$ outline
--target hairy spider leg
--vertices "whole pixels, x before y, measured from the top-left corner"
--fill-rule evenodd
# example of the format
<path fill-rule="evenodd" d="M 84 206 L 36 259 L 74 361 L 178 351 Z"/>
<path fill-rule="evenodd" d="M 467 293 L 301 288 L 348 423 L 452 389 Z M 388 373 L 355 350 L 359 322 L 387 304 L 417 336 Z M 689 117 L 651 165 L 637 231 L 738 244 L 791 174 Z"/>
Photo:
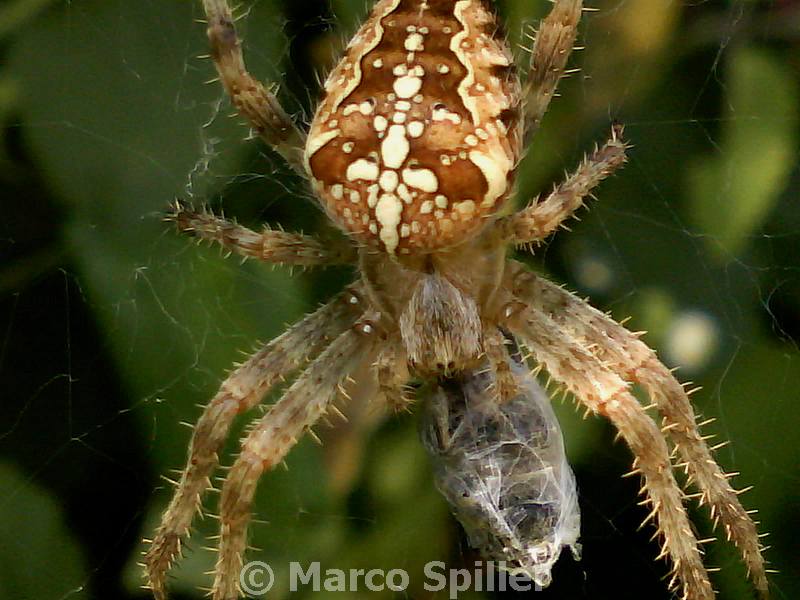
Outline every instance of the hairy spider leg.
<path fill-rule="evenodd" d="M 236 600 L 239 596 L 239 577 L 247 544 L 247 531 L 251 516 L 252 502 L 258 482 L 263 473 L 278 465 L 307 429 L 324 416 L 338 393 L 338 387 L 363 357 L 372 351 L 363 334 L 351 329 L 341 334 L 297 379 L 278 402 L 253 426 L 243 441 L 241 453 L 236 459 L 223 484 L 220 506 L 220 532 L 219 553 L 211 595 L 214 600 Z"/>
<path fill-rule="evenodd" d="M 583 404 L 593 412 L 608 418 L 626 442 L 634 455 L 634 467 L 643 477 L 642 491 L 646 496 L 645 501 L 652 509 L 648 519 L 654 519 L 662 541 L 662 557 L 670 557 L 674 574 L 669 586 L 681 585 L 684 600 L 713 600 L 715 596 L 687 513 L 683 503 L 684 496 L 674 476 L 669 449 L 659 428 L 629 390 L 629 384 L 605 365 L 566 330 L 544 313 L 523 304 L 517 304 L 509 318 L 509 328 L 528 348 L 537 362 L 543 366 L 552 377 L 563 385 Z"/>
<path fill-rule="evenodd" d="M 207 32 L 211 48 L 211 55 L 223 86 L 240 114 L 246 119 L 268 145 L 276 150 L 296 172 L 304 176 L 303 155 L 306 135 L 296 124 L 272 91 L 251 76 L 246 68 L 241 48 L 241 42 L 237 35 L 231 10 L 226 0 L 202 0 L 207 18 Z"/>
<path fill-rule="evenodd" d="M 601 362 L 611 368 L 625 380 L 642 385 L 656 405 L 664 420 L 663 428 L 679 451 L 690 479 L 699 490 L 700 504 L 709 504 L 715 524 L 721 522 L 728 539 L 738 547 L 755 587 L 764 598 L 768 591 L 768 583 L 756 525 L 743 507 L 726 474 L 721 470 L 699 430 L 688 393 L 669 370 L 658 359 L 655 352 L 636 336 L 608 316 L 557 285 L 528 271 L 523 265 L 517 263 L 511 268 L 514 294 L 534 309 L 546 314 L 575 338 L 582 341 Z"/>
<path fill-rule="evenodd" d="M 566 73 L 566 66 L 577 37 L 577 29 L 583 8 L 583 0 L 556 0 L 550 12 L 540 23 L 532 49 L 527 78 L 523 93 L 525 104 L 525 140 L 527 144 L 537 130 L 557 89 L 558 82 Z"/>
<path fill-rule="evenodd" d="M 561 224 L 582 207 L 586 198 L 596 186 L 626 163 L 626 144 L 622 138 L 623 130 L 622 125 L 614 125 L 610 136 L 604 145 L 585 157 L 577 169 L 542 200 L 535 199 L 525 208 L 501 221 L 499 226 L 507 228 L 506 236 L 516 245 L 530 244 L 541 241 L 556 231 Z"/>
<path fill-rule="evenodd" d="M 160 600 L 166 597 L 165 583 L 166 575 L 176 557 L 180 554 L 182 542 L 189 536 L 192 520 L 200 508 L 203 495 L 211 486 L 209 478 L 218 464 L 218 452 L 226 439 L 231 425 L 236 416 L 256 406 L 273 387 L 320 352 L 355 321 L 353 307 L 358 305 L 358 296 L 348 290 L 296 324 L 252 356 L 229 375 L 214 398 L 207 405 L 193 430 L 188 459 L 169 505 L 162 517 L 161 523 L 144 557 L 145 578 L 156 598 Z"/>
<path fill-rule="evenodd" d="M 176 202 L 166 220 L 175 222 L 179 231 L 192 235 L 199 239 L 217 243 L 226 251 L 235 253 L 246 258 L 253 258 L 267 263 L 308 267 L 322 266 L 352 263 L 356 257 L 355 248 L 346 242 L 320 240 L 312 236 L 264 227 L 261 232 L 256 232 L 235 222 L 216 216 L 205 210 L 197 210 Z"/>
<path fill-rule="evenodd" d="M 387 407 L 394 412 L 400 412 L 408 410 L 413 401 L 413 396 L 407 385 L 411 377 L 409 372 L 405 353 L 401 350 L 402 344 L 400 339 L 389 340 L 385 348 L 380 351 L 374 366 L 377 375 L 378 391 Z"/>

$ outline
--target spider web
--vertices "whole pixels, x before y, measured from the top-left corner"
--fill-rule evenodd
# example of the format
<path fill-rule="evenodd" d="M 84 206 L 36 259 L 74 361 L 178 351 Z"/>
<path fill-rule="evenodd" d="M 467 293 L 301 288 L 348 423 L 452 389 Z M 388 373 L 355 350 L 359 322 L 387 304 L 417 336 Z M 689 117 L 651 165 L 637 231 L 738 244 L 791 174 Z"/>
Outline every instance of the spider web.
<path fill-rule="evenodd" d="M 0 6 L 2 142 L 0 164 L 4 202 L 0 419 L 0 536 L 0 596 L 11 598 L 146 598 L 137 588 L 139 540 L 153 531 L 171 488 L 158 477 L 183 464 L 192 423 L 233 362 L 352 280 L 347 268 L 297 274 L 227 258 L 178 238 L 160 217 L 173 197 L 208 205 L 251 226 L 264 222 L 314 232 L 324 224 L 303 183 L 257 140 L 249 141 L 218 86 L 202 84 L 214 75 L 211 62 L 194 57 L 206 51 L 198 3 L 16 0 Z M 800 573 L 790 551 L 799 529 L 800 458 L 794 438 L 800 418 L 800 230 L 798 137 L 800 9 L 794 2 L 598 0 L 581 28 L 585 48 L 572 61 L 583 69 L 565 82 L 520 170 L 520 201 L 546 190 L 619 120 L 634 145 L 629 166 L 598 190 L 599 200 L 529 260 L 531 266 L 584 295 L 646 336 L 667 363 L 704 388 L 692 397 L 701 415 L 718 419 L 706 431 L 733 443 L 716 454 L 726 470 L 741 472 L 736 487 L 755 486 L 743 499 L 770 533 L 775 598 L 794 598 L 800 593 Z M 350 423 L 321 431 L 323 449 L 305 440 L 260 487 L 257 508 L 252 557 L 275 565 L 279 580 L 273 598 L 285 595 L 287 562 L 320 560 L 324 568 L 404 568 L 412 575 L 407 597 L 417 597 L 424 562 L 437 559 L 459 568 L 475 560 L 434 488 L 412 415 L 385 420 L 379 411 L 354 409 Z M 577 416 L 571 401 L 556 403 L 582 498 L 584 558 L 579 564 L 563 558 L 545 596 L 578 598 L 665 597 L 662 565 L 646 528 L 638 533 L 637 481 L 621 478 L 631 459 L 606 424 Z M 315 74 L 324 71 L 366 8 L 362 0 L 295 3 L 260 0 L 244 4 L 242 30 L 250 70 L 264 80 L 282 82 L 281 100 L 306 121 L 317 93 Z M 199 598 L 215 556 L 201 547 L 213 544 L 216 520 L 202 520 L 174 581 L 177 598 Z M 725 599 L 751 597 L 735 553 L 720 544 L 708 547 L 707 564 L 723 567 L 715 582 Z M 514 41 L 548 8 L 544 1 L 506 0 L 499 3 Z M 692 512 L 702 538 L 712 532 L 704 511 Z M 243 423 L 238 424 L 221 462 L 230 464 Z M 216 494 L 205 505 L 214 513 Z"/>

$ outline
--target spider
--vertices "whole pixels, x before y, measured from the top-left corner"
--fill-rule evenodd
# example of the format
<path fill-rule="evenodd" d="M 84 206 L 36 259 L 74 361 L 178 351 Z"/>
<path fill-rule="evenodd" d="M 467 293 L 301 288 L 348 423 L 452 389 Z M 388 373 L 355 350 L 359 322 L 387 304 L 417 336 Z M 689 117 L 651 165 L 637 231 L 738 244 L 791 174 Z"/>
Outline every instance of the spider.
<path fill-rule="evenodd" d="M 205 211 L 176 204 L 171 216 L 180 231 L 217 242 L 230 251 L 272 263 L 310 267 L 346 263 L 357 264 L 358 278 L 345 291 L 259 350 L 229 375 L 196 424 L 185 469 L 145 556 L 146 581 L 157 599 L 166 598 L 166 574 L 180 553 L 234 417 L 255 407 L 273 386 L 299 371 L 284 394 L 249 431 L 221 489 L 219 553 L 211 595 L 216 600 L 236 599 L 254 494 L 260 476 L 280 462 L 305 431 L 331 410 L 340 384 L 366 360 L 383 401 L 396 409 L 409 405 L 408 381 L 426 381 L 441 389 L 489 370 L 492 402 L 507 407 L 520 398 L 520 375 L 510 347 L 526 346 L 533 360 L 591 412 L 609 419 L 634 454 L 634 472 L 642 475 L 642 492 L 674 575 L 669 585 L 689 600 L 711 600 L 715 596 L 684 501 L 688 498 L 675 479 L 671 445 L 715 520 L 738 548 L 759 597 L 767 598 L 768 586 L 757 529 L 701 436 L 685 389 L 637 336 L 569 292 L 535 274 L 509 256 L 510 249 L 543 241 L 580 207 L 595 187 L 627 161 L 622 125 L 612 125 L 610 136 L 552 191 L 515 213 L 506 209 L 523 149 L 541 122 L 567 64 L 583 8 L 581 0 L 557 0 L 538 28 L 524 85 L 487 0 L 378 0 L 326 81 L 323 96 L 307 133 L 294 123 L 271 90 L 255 80 L 246 69 L 230 9 L 225 0 L 203 0 L 212 57 L 222 83 L 239 113 L 312 187 L 328 217 L 347 235 L 341 244 L 325 243 L 311 236 L 267 229 L 258 233 Z M 630 391 L 635 383 L 648 393 L 664 422 L 659 427 Z"/>

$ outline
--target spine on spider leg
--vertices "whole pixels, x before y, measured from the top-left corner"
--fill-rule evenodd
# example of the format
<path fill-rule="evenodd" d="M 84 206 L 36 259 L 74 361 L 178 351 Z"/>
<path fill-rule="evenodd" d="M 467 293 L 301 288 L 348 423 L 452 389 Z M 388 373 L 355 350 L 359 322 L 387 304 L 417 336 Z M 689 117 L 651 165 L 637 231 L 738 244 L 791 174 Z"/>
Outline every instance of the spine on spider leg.
<path fill-rule="evenodd" d="M 266 227 L 260 232 L 253 231 L 225 218 L 216 216 L 204 209 L 196 210 L 190 206 L 175 202 L 165 220 L 174 222 L 180 232 L 192 235 L 198 240 L 207 240 L 218 244 L 229 253 L 233 252 L 247 259 L 254 258 L 268 263 L 307 267 L 350 263 L 354 258 L 354 250 L 349 244 L 334 240 L 321 240 L 299 233 L 291 233 Z"/>
<path fill-rule="evenodd" d="M 301 175 L 305 174 L 302 161 L 302 149 L 305 143 L 305 135 L 282 106 L 273 92 L 250 75 L 246 68 L 239 39 L 234 24 L 235 20 L 227 0 L 202 0 L 208 24 L 207 30 L 210 46 L 211 56 L 214 61 L 221 82 L 239 113 L 246 118 L 263 139 L 285 158 L 290 165 Z"/>
<path fill-rule="evenodd" d="M 489 560 L 500 562 L 506 570 L 528 576 L 539 586 L 544 587 L 551 582 L 551 571 L 563 548 L 570 547 L 575 558 L 579 558 L 580 547 L 578 543 L 580 519 L 575 478 L 567 462 L 560 428 L 547 396 L 521 363 L 507 357 L 510 369 L 518 383 L 518 394 L 500 404 L 491 392 L 494 382 L 494 371 L 485 367 L 440 383 L 427 400 L 421 422 L 421 437 L 432 461 L 437 486 L 448 501 L 454 515 L 462 525 L 471 544 Z"/>
<path fill-rule="evenodd" d="M 627 145 L 623 138 L 624 127 L 616 122 L 612 127 L 610 136 L 604 145 L 585 157 L 577 169 L 563 182 L 541 201 L 537 200 L 526 208 L 511 216 L 507 221 L 508 230 L 506 234 L 512 242 L 518 245 L 541 241 L 553 233 L 584 204 L 585 200 L 596 186 L 624 165 L 627 160 L 626 153 Z"/>

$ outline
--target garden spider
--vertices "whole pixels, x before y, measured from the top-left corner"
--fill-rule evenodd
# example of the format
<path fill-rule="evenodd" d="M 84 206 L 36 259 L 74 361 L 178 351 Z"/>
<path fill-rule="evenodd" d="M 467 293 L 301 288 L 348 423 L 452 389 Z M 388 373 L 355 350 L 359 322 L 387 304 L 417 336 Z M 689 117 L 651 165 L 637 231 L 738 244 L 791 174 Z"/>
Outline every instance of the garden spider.
<path fill-rule="evenodd" d="M 490 8 L 484 0 L 379 0 L 325 83 L 325 93 L 307 134 L 296 125 L 272 93 L 248 74 L 226 0 L 204 0 L 213 58 L 223 84 L 240 114 L 301 175 L 308 178 L 331 220 L 350 237 L 348 245 L 325 244 L 309 236 L 270 230 L 255 232 L 211 214 L 177 205 L 171 217 L 182 231 L 217 242 L 230 251 L 272 263 L 309 266 L 355 262 L 360 276 L 347 290 L 258 351 L 225 380 L 195 426 L 187 464 L 144 560 L 147 582 L 157 598 L 166 598 L 165 578 L 188 533 L 234 417 L 256 406 L 272 387 L 297 370 L 301 372 L 282 397 L 249 431 L 221 489 L 219 554 L 211 596 L 217 600 L 236 599 L 254 493 L 260 476 L 281 461 L 300 436 L 331 409 L 341 383 L 366 359 L 384 401 L 396 409 L 408 405 L 407 383 L 413 378 L 443 389 L 489 370 L 493 384 L 482 392 L 499 406 L 518 398 L 521 378 L 512 355 L 517 342 L 527 348 L 536 362 L 592 412 L 610 419 L 635 456 L 634 466 L 674 575 L 671 583 L 689 600 L 710 600 L 715 596 L 683 501 L 687 498 L 674 478 L 671 443 L 712 516 L 738 548 L 759 596 L 767 597 L 768 585 L 756 528 L 701 436 L 686 392 L 650 348 L 612 319 L 508 257 L 509 248 L 543 241 L 580 207 L 591 190 L 626 161 L 622 127 L 614 124 L 609 139 L 548 195 L 513 214 L 504 212 L 525 142 L 538 127 L 565 69 L 583 7 L 581 0 L 557 0 L 538 30 L 524 87 Z M 650 395 L 664 422 L 660 428 L 630 392 L 636 383 Z"/>

